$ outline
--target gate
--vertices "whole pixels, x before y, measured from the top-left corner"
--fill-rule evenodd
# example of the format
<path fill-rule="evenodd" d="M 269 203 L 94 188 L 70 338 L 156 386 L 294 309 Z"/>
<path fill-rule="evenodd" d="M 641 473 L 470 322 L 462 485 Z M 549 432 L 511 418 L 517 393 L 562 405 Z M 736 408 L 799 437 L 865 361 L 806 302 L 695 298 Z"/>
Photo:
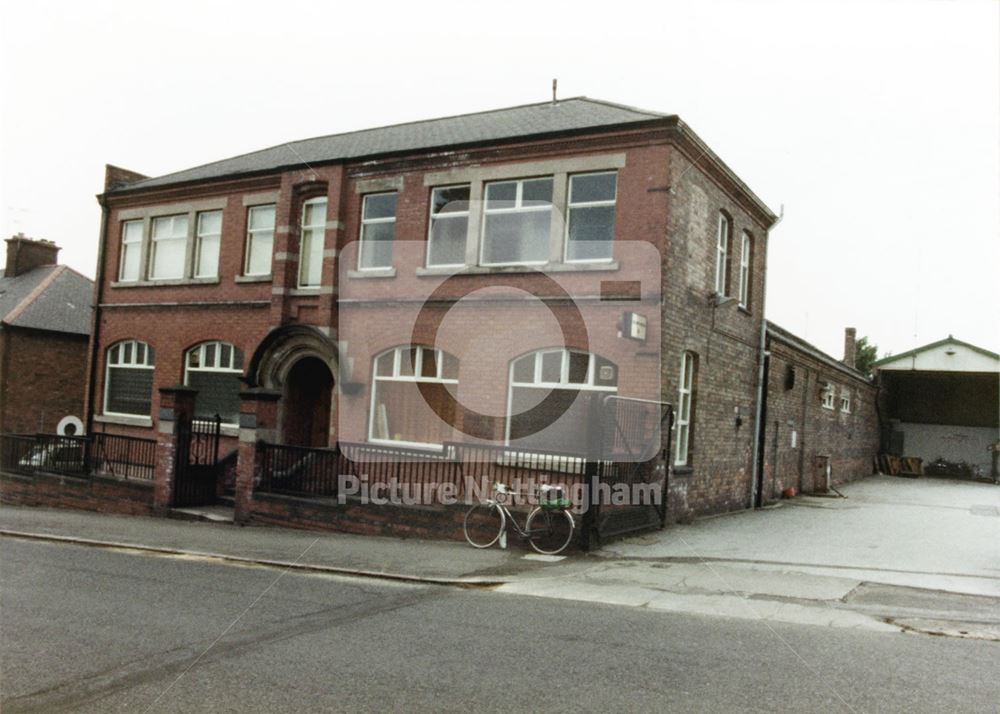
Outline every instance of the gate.
<path fill-rule="evenodd" d="M 177 450 L 175 456 L 175 474 L 174 507 L 212 504 L 216 501 L 219 478 L 223 465 L 219 461 L 221 418 L 218 414 L 210 418 L 195 418 L 188 420 L 180 420 L 177 424 Z"/>
<path fill-rule="evenodd" d="M 667 495 L 671 434 L 674 414 L 672 404 L 663 402 L 606 395 L 595 397 L 591 405 L 591 435 L 586 477 L 589 507 L 584 516 L 583 530 L 585 547 L 625 533 L 664 527 L 667 515 Z"/>

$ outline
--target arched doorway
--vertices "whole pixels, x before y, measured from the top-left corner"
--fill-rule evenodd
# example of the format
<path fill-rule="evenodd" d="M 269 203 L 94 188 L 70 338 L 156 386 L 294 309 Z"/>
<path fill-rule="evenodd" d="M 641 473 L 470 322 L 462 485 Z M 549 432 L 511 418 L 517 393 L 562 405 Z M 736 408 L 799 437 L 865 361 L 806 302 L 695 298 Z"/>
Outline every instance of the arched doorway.
<path fill-rule="evenodd" d="M 333 377 L 329 368 L 323 360 L 312 356 L 306 356 L 295 362 L 288 371 L 284 386 L 283 421 L 283 440 L 285 444 L 314 447 L 327 447 L 329 438 Z"/>

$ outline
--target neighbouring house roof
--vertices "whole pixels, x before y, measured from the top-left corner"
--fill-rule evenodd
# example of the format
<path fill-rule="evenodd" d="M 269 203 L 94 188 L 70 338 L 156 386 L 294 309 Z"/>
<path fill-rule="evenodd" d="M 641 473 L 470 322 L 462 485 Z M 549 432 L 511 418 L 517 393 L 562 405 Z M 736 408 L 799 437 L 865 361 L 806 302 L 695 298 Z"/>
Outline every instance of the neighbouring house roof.
<path fill-rule="evenodd" d="M 467 145 L 598 128 L 636 124 L 667 118 L 669 115 L 584 97 L 561 100 L 387 126 L 294 141 L 185 170 L 143 180 L 117 188 L 115 193 L 280 169 L 288 167 L 412 151 Z"/>
<path fill-rule="evenodd" d="M 867 382 L 871 381 L 866 375 L 856 369 L 850 367 L 794 334 L 770 321 L 767 321 L 766 326 L 768 337 L 776 339 L 808 355 L 849 376 Z"/>
<path fill-rule="evenodd" d="M 91 332 L 93 282 L 64 265 L 50 265 L 37 268 L 13 277 L 6 277 L 0 270 L 0 325 L 85 335 Z"/>
<path fill-rule="evenodd" d="M 874 367 L 883 370 L 908 370 L 974 372 L 993 371 L 1000 369 L 1000 354 L 957 339 L 950 335 L 946 338 L 899 354 L 886 357 L 875 362 Z"/>

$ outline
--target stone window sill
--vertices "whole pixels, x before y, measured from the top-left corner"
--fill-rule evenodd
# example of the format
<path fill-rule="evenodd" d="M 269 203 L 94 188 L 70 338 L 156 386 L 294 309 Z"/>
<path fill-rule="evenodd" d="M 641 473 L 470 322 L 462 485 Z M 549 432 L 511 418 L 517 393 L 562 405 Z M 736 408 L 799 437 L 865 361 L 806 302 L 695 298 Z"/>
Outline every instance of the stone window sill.
<path fill-rule="evenodd" d="M 383 269 L 360 270 L 347 270 L 347 277 L 351 279 L 386 278 L 393 278 L 396 274 L 395 268 L 381 268 Z"/>
<path fill-rule="evenodd" d="M 271 274 L 266 275 L 239 275 L 234 277 L 235 283 L 271 283 L 273 278 Z"/>
<path fill-rule="evenodd" d="M 531 265 L 475 266 L 431 267 L 418 267 L 415 273 L 419 276 L 448 276 L 458 274 L 496 274 L 570 272 L 612 272 L 620 270 L 620 265 L 616 260 L 606 262 L 582 263 L 550 263 Z"/>
<path fill-rule="evenodd" d="M 220 280 L 217 276 L 212 278 L 192 278 L 130 281 L 126 282 L 112 282 L 110 286 L 112 288 L 162 287 L 169 286 L 215 285 L 219 284 Z"/>
<path fill-rule="evenodd" d="M 130 426 L 151 428 L 153 425 L 151 417 L 119 415 L 94 415 L 93 419 L 95 422 Z"/>
<path fill-rule="evenodd" d="M 687 476 L 693 474 L 694 470 L 692 466 L 688 465 L 684 465 L 680 466 L 674 466 L 672 469 L 672 474 L 676 476 Z"/>

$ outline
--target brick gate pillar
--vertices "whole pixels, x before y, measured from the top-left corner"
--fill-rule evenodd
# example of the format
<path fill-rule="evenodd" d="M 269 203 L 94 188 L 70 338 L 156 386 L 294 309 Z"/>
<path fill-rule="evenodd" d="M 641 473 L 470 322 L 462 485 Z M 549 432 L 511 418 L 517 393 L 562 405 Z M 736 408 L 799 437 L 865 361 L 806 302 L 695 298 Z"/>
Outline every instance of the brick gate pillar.
<path fill-rule="evenodd" d="M 179 385 L 160 388 L 160 405 L 156 420 L 156 454 L 154 470 L 154 483 L 153 502 L 154 510 L 162 512 L 170 508 L 173 502 L 176 471 L 177 433 L 177 426 L 179 422 L 192 419 L 194 412 L 194 404 L 197 390 L 186 386 Z"/>
<path fill-rule="evenodd" d="M 234 522 L 245 523 L 250 519 L 251 506 L 257 475 L 262 467 L 261 461 L 262 455 L 258 445 L 260 441 L 277 443 L 277 426 L 278 404 L 281 397 L 280 392 L 259 388 L 243 391 L 240 396 L 241 404 L 239 423 L 239 440 L 235 494 Z"/>

